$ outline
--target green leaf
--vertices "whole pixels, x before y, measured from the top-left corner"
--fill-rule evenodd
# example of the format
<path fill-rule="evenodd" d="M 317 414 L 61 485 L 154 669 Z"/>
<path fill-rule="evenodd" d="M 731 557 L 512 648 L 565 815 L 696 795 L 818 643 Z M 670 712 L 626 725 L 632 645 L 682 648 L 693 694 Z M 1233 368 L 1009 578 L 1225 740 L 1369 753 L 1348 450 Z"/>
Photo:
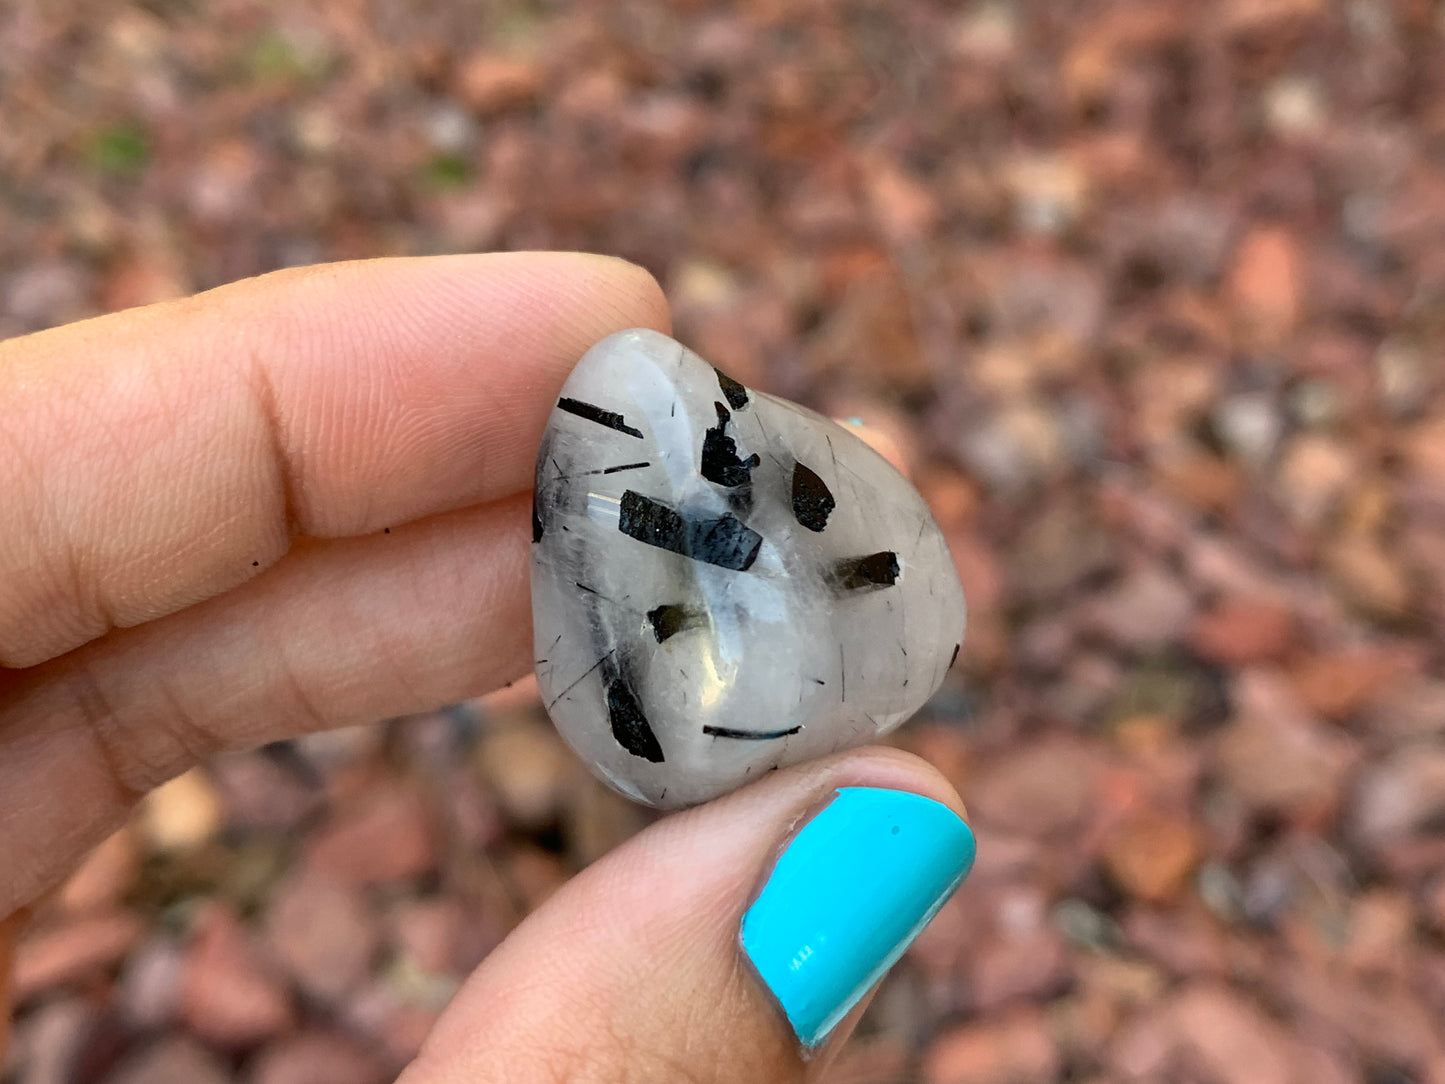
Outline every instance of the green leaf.
<path fill-rule="evenodd" d="M 94 135 L 90 149 L 90 158 L 95 167 L 103 173 L 114 176 L 133 177 L 143 172 L 150 162 L 152 150 L 148 134 L 141 127 L 131 124 L 117 124 L 101 130 Z"/>

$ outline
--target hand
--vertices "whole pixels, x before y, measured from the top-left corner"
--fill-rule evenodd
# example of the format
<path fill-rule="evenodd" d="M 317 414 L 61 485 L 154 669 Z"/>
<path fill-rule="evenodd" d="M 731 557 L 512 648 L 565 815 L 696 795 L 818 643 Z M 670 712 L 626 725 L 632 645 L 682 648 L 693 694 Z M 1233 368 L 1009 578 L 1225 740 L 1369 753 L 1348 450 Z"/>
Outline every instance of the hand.
<path fill-rule="evenodd" d="M 615 259 L 565 254 L 514 254 L 364 262 L 281 272 L 198 296 L 0 343 L 0 1020 L 9 940 L 24 913 L 153 787 L 217 751 L 433 708 L 516 679 L 529 667 L 527 564 L 532 457 L 567 369 L 600 336 L 632 325 L 668 329 L 665 300 L 646 272 Z M 972 848 L 950 785 L 919 760 L 884 750 L 865 750 L 785 771 L 712 804 L 663 820 L 585 871 L 524 922 L 466 983 L 404 1079 L 413 1084 L 453 1081 L 783 1081 L 812 1079 L 850 1026 L 861 995 L 965 870 Z M 774 959 L 800 918 L 831 943 L 822 973 Z M 898 877 L 874 877 L 881 824 L 912 842 Z M 769 871 L 801 822 L 826 807 L 798 836 L 769 881 Z"/>

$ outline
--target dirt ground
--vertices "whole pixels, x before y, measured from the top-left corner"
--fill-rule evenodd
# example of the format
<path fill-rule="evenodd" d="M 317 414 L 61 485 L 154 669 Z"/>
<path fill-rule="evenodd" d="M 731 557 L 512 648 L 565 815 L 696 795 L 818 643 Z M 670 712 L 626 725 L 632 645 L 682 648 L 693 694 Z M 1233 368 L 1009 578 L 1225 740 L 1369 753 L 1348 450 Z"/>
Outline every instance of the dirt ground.
<path fill-rule="evenodd" d="M 981 846 L 977 872 L 889 978 L 831 1079 L 837 1084 L 1022 1084 L 1033 1081 L 1294 1084 L 1445 1082 L 1445 5 L 1419 0 L 1139 0 L 614 2 L 7 0 L 0 4 L 0 337 L 189 292 L 281 266 L 363 256 L 522 248 L 579 248 L 623 255 L 650 268 L 667 288 L 681 338 L 743 381 L 882 428 L 899 443 L 952 545 L 972 610 L 960 667 L 896 742 L 937 763 L 968 799 Z M 525 683 L 492 700 L 227 757 L 164 788 L 87 863 L 21 945 L 17 1037 L 0 1079 L 14 1083 L 367 1084 L 395 1074 L 467 971 L 559 882 L 650 820 L 594 783 L 560 745 Z"/>

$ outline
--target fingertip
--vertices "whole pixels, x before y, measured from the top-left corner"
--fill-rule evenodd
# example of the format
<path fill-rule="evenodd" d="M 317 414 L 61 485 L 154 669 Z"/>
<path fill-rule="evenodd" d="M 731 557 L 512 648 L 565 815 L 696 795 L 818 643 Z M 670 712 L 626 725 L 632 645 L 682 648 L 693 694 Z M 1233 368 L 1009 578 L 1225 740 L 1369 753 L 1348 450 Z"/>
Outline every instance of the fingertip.
<path fill-rule="evenodd" d="M 287 268 L 228 285 L 177 303 L 204 310 L 249 294 L 267 305 L 289 296 L 299 317 L 290 331 L 300 333 L 319 324 L 346 328 L 396 306 L 399 299 L 410 299 L 413 315 L 423 320 L 449 313 L 461 334 L 467 325 L 455 317 L 470 302 L 483 308 L 471 318 L 496 325 L 494 305 L 505 300 L 511 314 L 530 319 L 548 329 L 546 334 L 531 336 L 536 341 L 559 340 L 570 346 L 577 334 L 597 336 L 638 325 L 668 331 L 671 325 L 668 303 L 656 278 L 642 266 L 619 257 L 594 253 L 542 250 L 492 253 L 471 253 L 405 258 L 379 258 Z"/>
<path fill-rule="evenodd" d="M 963 800 L 951 782 L 934 765 L 912 753 L 888 746 L 867 746 L 835 754 L 776 773 L 718 801 L 747 801 L 751 793 L 776 787 L 795 792 L 801 780 L 812 805 L 822 802 L 838 790 L 849 787 L 866 787 L 911 792 L 938 802 L 966 821 L 967 813 Z"/>
<path fill-rule="evenodd" d="M 644 327 L 670 334 L 672 326 L 669 306 L 662 288 L 655 276 L 643 266 L 618 256 L 590 253 L 565 254 L 588 263 L 616 292 L 620 309 L 634 318 L 629 326 Z"/>
<path fill-rule="evenodd" d="M 522 303 L 532 317 L 543 320 L 562 318 L 559 338 L 568 339 L 579 332 L 585 340 L 582 350 L 610 332 L 643 326 L 668 333 L 672 325 L 665 294 L 656 278 L 645 267 L 620 257 L 595 253 L 556 251 L 525 251 L 430 258 L 432 266 L 453 277 L 453 284 L 465 288 L 477 282 L 489 287 L 502 275 L 513 279 Z"/>
<path fill-rule="evenodd" d="M 583 1057 L 599 1076 L 637 1066 L 691 1064 L 699 1081 L 815 1079 L 857 1019 L 870 991 L 968 873 L 974 844 L 955 789 L 931 765 L 903 751 L 874 746 L 783 769 L 720 799 L 664 818 L 565 885 L 490 957 L 444 1015 L 410 1081 L 454 1080 L 525 1050 L 531 1066 L 570 1067 Z"/>
<path fill-rule="evenodd" d="M 817 1051 L 841 1033 L 840 1028 L 964 880 L 973 866 L 976 844 L 951 787 L 904 760 L 849 765 L 849 784 L 835 787 L 822 804 L 800 819 L 742 918 L 738 941 L 761 983 L 794 1032 L 804 1051 Z"/>

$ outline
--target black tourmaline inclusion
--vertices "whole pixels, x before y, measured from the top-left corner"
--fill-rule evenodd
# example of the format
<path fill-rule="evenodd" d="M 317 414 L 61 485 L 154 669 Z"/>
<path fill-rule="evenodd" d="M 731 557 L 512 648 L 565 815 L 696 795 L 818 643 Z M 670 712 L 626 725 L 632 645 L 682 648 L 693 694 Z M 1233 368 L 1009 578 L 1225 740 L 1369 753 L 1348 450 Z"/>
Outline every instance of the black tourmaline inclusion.
<path fill-rule="evenodd" d="M 716 517 L 688 517 L 660 502 L 629 489 L 625 491 L 620 506 L 619 531 L 649 545 L 676 553 L 698 561 L 737 571 L 744 571 L 751 567 L 761 546 L 762 536 L 731 515 Z"/>
<path fill-rule="evenodd" d="M 627 752 L 654 763 L 662 763 L 664 758 L 661 748 L 635 694 L 628 684 L 620 678 L 614 678 L 607 684 L 607 705 L 613 736 Z"/>
<path fill-rule="evenodd" d="M 558 399 L 557 407 L 563 411 L 637 438 L 643 438 L 643 433 L 636 428 L 627 424 L 623 414 L 603 409 L 593 404 L 566 397 Z"/>
<path fill-rule="evenodd" d="M 746 407 L 749 401 L 748 393 L 745 386 L 719 370 L 715 370 L 719 385 L 732 410 L 740 410 Z"/>
<path fill-rule="evenodd" d="M 901 570 L 896 554 L 892 551 L 883 551 L 866 556 L 843 559 L 834 566 L 834 577 L 839 586 L 846 590 L 856 590 L 871 587 L 891 586 L 897 582 Z"/>
<path fill-rule="evenodd" d="M 835 499 L 822 479 L 811 469 L 799 462 L 795 464 L 792 479 L 791 503 L 795 519 L 804 527 L 815 532 L 823 532 L 830 515 L 836 506 Z"/>
<path fill-rule="evenodd" d="M 672 604 L 663 604 L 647 612 L 647 617 L 657 642 L 661 643 L 682 630 L 697 623 L 696 618 L 683 607 Z"/>
<path fill-rule="evenodd" d="M 727 487 L 736 487 L 748 484 L 751 480 L 751 472 L 760 463 L 760 457 L 755 453 L 745 460 L 739 457 L 734 438 L 726 435 L 726 429 L 731 417 L 729 411 L 720 403 L 715 403 L 718 421 L 716 426 L 706 430 L 702 448 L 700 472 L 703 477 L 716 484 Z"/>

